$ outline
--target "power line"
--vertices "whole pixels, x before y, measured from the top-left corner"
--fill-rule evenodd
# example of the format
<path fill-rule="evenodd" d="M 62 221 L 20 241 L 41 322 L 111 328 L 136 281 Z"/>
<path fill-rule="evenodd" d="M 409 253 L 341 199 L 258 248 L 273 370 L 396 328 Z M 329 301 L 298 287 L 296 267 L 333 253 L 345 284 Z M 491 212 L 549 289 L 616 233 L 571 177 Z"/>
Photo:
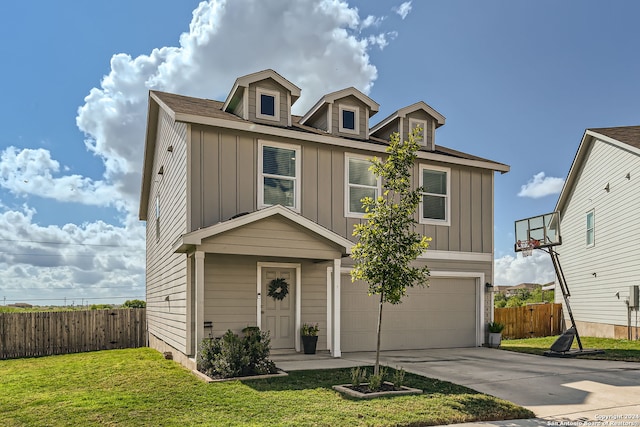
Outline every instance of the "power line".
<path fill-rule="evenodd" d="M 102 247 L 129 248 L 137 248 L 138 246 L 129 245 L 113 244 L 102 244 L 80 243 L 64 242 L 46 241 L 28 240 L 8 239 L 4 239 L 0 238 L 0 241 L 8 242 L 25 243 L 51 244 L 56 245 L 75 245 L 79 246 Z"/>
<path fill-rule="evenodd" d="M 80 257 L 93 257 L 98 256 L 105 257 L 120 257 L 125 256 L 130 257 L 130 254 L 102 254 L 98 253 L 90 254 L 76 254 L 72 253 L 70 254 L 66 253 L 50 254 L 26 253 L 14 253 L 10 252 L 0 251 L 0 254 L 12 255 L 21 256 L 32 256 L 55 257 L 69 256 Z"/>

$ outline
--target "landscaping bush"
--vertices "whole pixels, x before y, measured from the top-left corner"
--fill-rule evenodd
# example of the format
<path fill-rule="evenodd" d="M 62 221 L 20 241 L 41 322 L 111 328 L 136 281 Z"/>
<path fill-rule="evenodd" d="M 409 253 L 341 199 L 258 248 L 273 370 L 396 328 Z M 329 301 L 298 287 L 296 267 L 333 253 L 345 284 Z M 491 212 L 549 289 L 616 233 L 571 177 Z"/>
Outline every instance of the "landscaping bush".
<path fill-rule="evenodd" d="M 269 333 L 252 328 L 244 331 L 244 336 L 240 337 L 229 330 L 221 338 L 207 338 L 202 341 L 198 354 L 198 370 L 213 378 L 227 378 L 267 374 L 278 372 L 274 363 L 269 359 L 270 351 L 270 340 Z"/>

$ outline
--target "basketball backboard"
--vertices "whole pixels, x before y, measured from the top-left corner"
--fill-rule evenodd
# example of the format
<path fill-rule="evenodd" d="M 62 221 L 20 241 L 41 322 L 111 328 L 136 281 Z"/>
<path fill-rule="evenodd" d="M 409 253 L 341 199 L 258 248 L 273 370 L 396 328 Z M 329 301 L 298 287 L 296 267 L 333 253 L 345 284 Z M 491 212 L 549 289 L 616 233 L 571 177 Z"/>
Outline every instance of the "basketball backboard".
<path fill-rule="evenodd" d="M 534 248 L 555 246 L 561 244 L 560 227 L 560 217 L 558 211 L 546 214 L 515 221 L 515 252 L 523 251 L 529 244 Z"/>

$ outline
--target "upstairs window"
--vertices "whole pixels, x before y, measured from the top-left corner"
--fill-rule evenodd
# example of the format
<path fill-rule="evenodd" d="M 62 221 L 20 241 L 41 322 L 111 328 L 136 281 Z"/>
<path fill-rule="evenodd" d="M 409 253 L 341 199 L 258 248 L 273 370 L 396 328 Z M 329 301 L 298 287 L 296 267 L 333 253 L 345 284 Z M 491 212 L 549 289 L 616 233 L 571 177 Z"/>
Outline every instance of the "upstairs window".
<path fill-rule="evenodd" d="M 300 201 L 300 146 L 260 141 L 259 146 L 259 179 L 258 204 L 259 208 L 278 204 L 299 211 Z"/>
<path fill-rule="evenodd" d="M 274 91 L 261 88 L 256 88 L 256 118 L 276 121 L 280 121 L 280 94 L 278 91 Z"/>
<path fill-rule="evenodd" d="M 156 241 L 159 241 L 160 237 L 160 202 L 159 195 L 157 195 L 155 201 L 156 219 L 155 223 L 156 227 Z"/>
<path fill-rule="evenodd" d="M 420 223 L 440 225 L 450 225 L 450 169 L 431 166 L 420 165 L 420 185 L 422 188 L 422 197 L 420 205 Z"/>
<path fill-rule="evenodd" d="M 345 133 L 355 134 L 359 134 L 359 110 L 357 107 L 345 106 L 340 105 L 339 110 L 339 131 Z"/>
<path fill-rule="evenodd" d="M 427 122 L 423 120 L 411 119 L 410 117 L 409 122 L 409 126 L 410 132 L 414 130 L 414 129 L 418 127 L 422 130 L 419 132 L 419 136 L 421 138 L 417 141 L 419 145 L 423 146 L 427 146 L 426 139 L 426 130 Z"/>
<path fill-rule="evenodd" d="M 380 179 L 373 174 L 368 168 L 372 165 L 367 157 L 352 155 L 346 155 L 346 170 L 345 172 L 347 187 L 345 192 L 346 196 L 345 204 L 346 210 L 345 216 L 350 217 L 363 217 L 365 212 L 361 200 L 366 197 L 370 197 L 376 199 L 380 193 Z"/>
<path fill-rule="evenodd" d="M 594 211 L 592 210 L 586 213 L 586 246 L 589 247 L 594 246 L 595 242 L 595 220 Z"/>

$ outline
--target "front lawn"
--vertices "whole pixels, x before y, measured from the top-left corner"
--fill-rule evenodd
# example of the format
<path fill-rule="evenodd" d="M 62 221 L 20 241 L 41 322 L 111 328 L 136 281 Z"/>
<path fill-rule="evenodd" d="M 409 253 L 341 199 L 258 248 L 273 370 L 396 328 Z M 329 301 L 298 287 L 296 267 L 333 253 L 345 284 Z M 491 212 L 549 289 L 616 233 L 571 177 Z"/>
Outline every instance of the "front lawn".
<path fill-rule="evenodd" d="M 204 383 L 173 361 L 165 360 L 155 349 L 137 349 L 117 350 L 38 358 L 0 361 L 0 426 L 76 425 L 163 426 L 219 425 L 294 426 L 316 425 L 339 426 L 373 425 L 380 426 L 403 425 L 435 425 L 482 420 L 494 420 L 533 417 L 531 412 L 506 401 L 482 394 L 461 386 L 408 374 L 406 380 L 407 385 L 424 389 L 424 395 L 377 399 L 370 401 L 359 401 L 344 398 L 331 389 L 332 385 L 350 382 L 349 369 L 323 370 L 291 372 L 289 376 L 262 380 Z"/>
<path fill-rule="evenodd" d="M 634 341 L 617 339 L 586 337 L 581 337 L 581 341 L 584 349 L 600 349 L 605 351 L 605 354 L 578 356 L 581 358 L 622 361 L 640 362 L 640 341 Z M 504 350 L 541 355 L 550 348 L 557 338 L 557 336 L 549 337 L 524 339 L 502 340 L 500 348 Z M 578 349 L 577 341 L 575 339 L 572 348 Z"/>

